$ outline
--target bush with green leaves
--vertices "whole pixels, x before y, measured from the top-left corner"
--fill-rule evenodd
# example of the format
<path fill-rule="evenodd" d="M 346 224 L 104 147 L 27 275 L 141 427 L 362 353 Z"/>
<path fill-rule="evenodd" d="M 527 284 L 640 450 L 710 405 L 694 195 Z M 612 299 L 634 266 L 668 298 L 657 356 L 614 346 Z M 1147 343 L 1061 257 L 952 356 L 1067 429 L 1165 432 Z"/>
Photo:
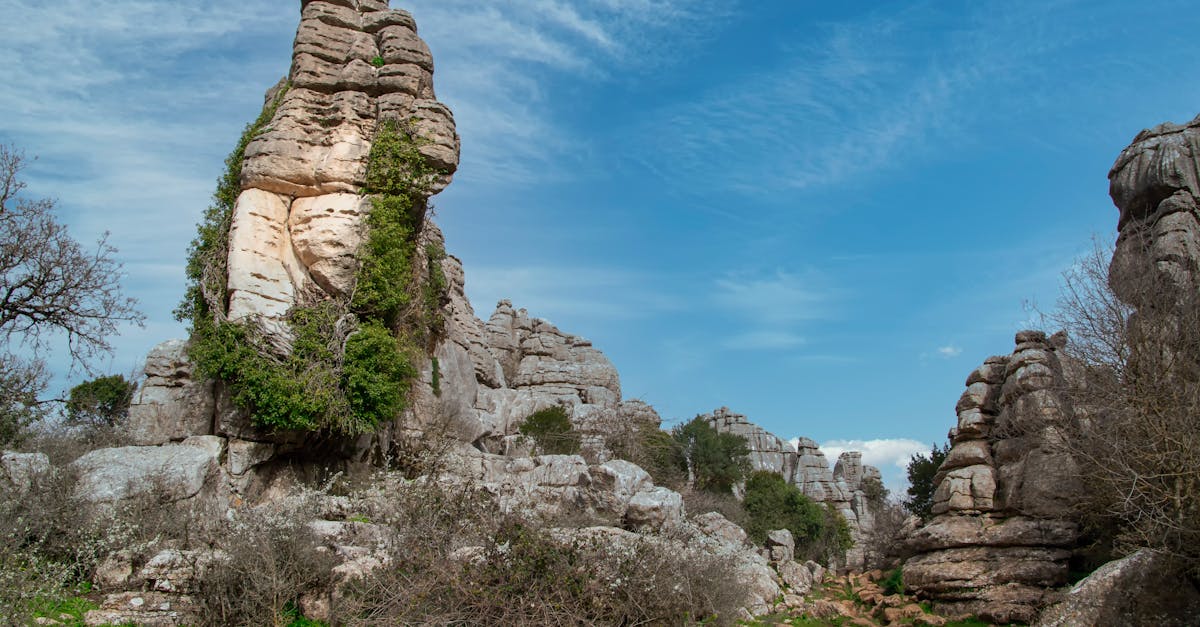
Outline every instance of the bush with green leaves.
<path fill-rule="evenodd" d="M 438 175 L 420 153 L 421 140 L 409 125 L 388 121 L 380 125 L 369 154 L 364 193 L 370 194 L 372 209 L 366 218 L 367 234 L 359 253 L 360 264 L 352 297 L 296 305 L 285 318 L 293 337 L 290 347 L 267 341 L 268 334 L 254 320 L 234 322 L 226 319 L 229 229 L 240 188 L 240 173 L 247 144 L 269 124 L 287 90 L 285 86 L 246 131 L 226 163 L 227 167 L 189 253 L 187 296 L 175 315 L 192 323 L 190 354 L 202 375 L 226 382 L 238 407 L 249 412 L 256 425 L 275 430 L 326 431 L 352 435 L 369 432 L 400 415 L 406 407 L 410 388 L 442 329 L 441 309 L 448 284 L 440 268 L 445 252 L 432 242 L 421 249 L 417 242 L 427 212 L 432 183 Z"/>
<path fill-rule="evenodd" d="M 749 450 L 745 438 L 731 433 L 722 433 L 698 415 L 693 421 L 672 428 L 671 436 L 678 443 L 681 454 L 678 459 L 683 463 L 683 470 L 689 474 L 693 488 L 715 492 L 728 492 L 743 480 L 750 468 L 748 456 Z"/>
<path fill-rule="evenodd" d="M 826 505 L 819 504 L 803 494 L 797 487 L 788 483 L 778 474 L 767 471 L 754 471 L 746 481 L 743 505 L 750 518 L 746 528 L 748 534 L 755 542 L 764 543 L 770 530 L 786 529 L 791 532 L 796 543 L 796 559 L 813 559 L 827 564 L 830 559 L 840 559 L 852 545 L 852 540 L 847 522 L 841 514 Z"/>
<path fill-rule="evenodd" d="M 932 447 L 930 453 L 926 455 L 918 453 L 912 456 L 907 467 L 907 474 L 910 485 L 907 491 L 909 498 L 904 501 L 904 506 L 911 514 L 919 516 L 923 520 L 928 520 L 932 514 L 933 497 L 936 486 L 934 480 L 937 472 L 951 448 L 948 442 L 939 447 L 936 443 Z"/>
<path fill-rule="evenodd" d="M 519 433 L 533 440 L 536 450 L 541 454 L 561 454 L 570 455 L 579 453 L 581 446 L 581 434 L 574 429 L 565 407 L 555 406 L 537 411 L 526 418 L 519 427 Z"/>
<path fill-rule="evenodd" d="M 67 420 L 72 424 L 99 427 L 114 427 L 125 419 L 136 388 L 136 383 L 127 380 L 121 375 L 110 375 L 95 378 L 77 385 L 70 390 L 66 404 Z"/>

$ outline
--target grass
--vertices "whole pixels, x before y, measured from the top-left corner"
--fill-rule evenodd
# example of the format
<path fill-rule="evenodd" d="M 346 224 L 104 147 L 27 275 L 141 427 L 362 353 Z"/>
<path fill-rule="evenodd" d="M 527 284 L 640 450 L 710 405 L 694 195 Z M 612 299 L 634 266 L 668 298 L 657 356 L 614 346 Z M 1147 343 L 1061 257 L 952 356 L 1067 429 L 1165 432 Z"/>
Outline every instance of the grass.
<path fill-rule="evenodd" d="M 85 627 L 84 617 L 89 610 L 99 609 L 99 605 L 84 596 L 75 596 L 63 599 L 42 599 L 35 601 L 33 614 L 34 618 L 44 618 L 53 620 L 68 627 Z"/>

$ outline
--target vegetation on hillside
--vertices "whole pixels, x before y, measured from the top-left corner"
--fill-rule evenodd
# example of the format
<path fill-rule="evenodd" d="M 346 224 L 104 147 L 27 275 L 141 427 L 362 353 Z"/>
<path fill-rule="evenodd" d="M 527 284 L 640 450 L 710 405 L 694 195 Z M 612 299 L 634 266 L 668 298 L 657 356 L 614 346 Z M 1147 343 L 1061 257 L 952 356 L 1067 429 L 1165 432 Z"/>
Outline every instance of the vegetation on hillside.
<path fill-rule="evenodd" d="M 536 411 L 525 419 L 518 428 L 520 434 L 529 438 L 533 441 L 536 454 L 555 454 L 572 455 L 580 452 L 581 444 L 581 434 L 573 428 L 567 409 L 560 405 Z"/>
<path fill-rule="evenodd" d="M 778 474 L 766 471 L 754 471 L 745 482 L 743 505 L 749 516 L 746 532 L 759 545 L 765 542 L 769 531 L 783 528 L 790 531 L 796 544 L 796 557 L 801 561 L 809 559 L 828 564 L 831 558 L 839 559 L 852 545 L 849 527 L 844 517 L 828 505 L 819 504 L 803 494 L 796 486 L 788 483 Z"/>

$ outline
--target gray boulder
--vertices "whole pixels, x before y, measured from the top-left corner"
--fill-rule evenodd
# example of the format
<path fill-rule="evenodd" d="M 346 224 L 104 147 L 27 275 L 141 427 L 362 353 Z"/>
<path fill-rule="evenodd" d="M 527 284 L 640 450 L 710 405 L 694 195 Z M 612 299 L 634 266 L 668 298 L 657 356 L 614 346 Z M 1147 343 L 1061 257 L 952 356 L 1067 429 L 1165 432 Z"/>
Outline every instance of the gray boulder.
<path fill-rule="evenodd" d="M 1036 627 L 1066 627 L 1080 625 L 1121 625 L 1127 627 L 1182 627 L 1196 625 L 1200 617 L 1200 591 L 1174 568 L 1169 557 L 1143 549 L 1129 556 L 1106 564 L 1072 587 L 1061 602 L 1046 609 L 1036 623 Z"/>
<path fill-rule="evenodd" d="M 71 465 L 80 477 L 76 487 L 76 495 L 91 503 L 115 502 L 161 489 L 166 497 L 174 501 L 189 499 L 196 496 L 204 489 L 207 480 L 217 472 L 220 448 L 207 440 L 218 440 L 210 436 L 206 438 L 195 438 L 187 444 L 169 445 L 158 447 L 127 447 L 95 450 L 82 456 Z"/>
<path fill-rule="evenodd" d="M 5 451 L 0 454 L 0 485 L 7 484 L 16 494 L 24 493 L 30 489 L 36 477 L 49 471 L 50 465 L 48 457 L 41 453 L 20 453 L 9 451 Z"/>

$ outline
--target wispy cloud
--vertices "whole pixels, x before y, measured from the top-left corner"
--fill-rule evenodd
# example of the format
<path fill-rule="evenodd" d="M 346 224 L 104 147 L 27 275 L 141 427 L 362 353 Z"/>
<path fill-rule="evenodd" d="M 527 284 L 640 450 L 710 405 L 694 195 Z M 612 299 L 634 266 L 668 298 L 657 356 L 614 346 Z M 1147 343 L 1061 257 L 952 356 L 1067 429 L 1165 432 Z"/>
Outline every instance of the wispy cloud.
<path fill-rule="evenodd" d="M 938 355 L 945 358 L 951 358 L 958 357 L 962 352 L 962 348 L 954 345 L 947 345 L 938 348 L 937 351 Z"/>
<path fill-rule="evenodd" d="M 944 156 L 946 148 L 974 143 L 973 132 L 995 123 L 978 112 L 996 109 L 996 101 L 1004 101 L 1009 112 L 1040 106 L 1019 86 L 1035 84 L 1044 77 L 1028 73 L 1035 62 L 1085 36 L 1064 13 L 1077 3 L 1011 3 L 1001 11 L 979 4 L 964 17 L 958 9 L 929 1 L 857 13 L 846 20 L 822 24 L 803 42 L 779 51 L 779 61 L 773 66 L 720 79 L 683 105 L 672 103 L 632 135 L 645 138 L 655 160 L 643 163 L 670 181 L 705 180 L 742 193 L 765 194 L 843 184 L 880 170 L 902 168 L 923 157 Z M 1053 90 L 1039 89 L 1038 95 L 1053 97 Z"/>
<path fill-rule="evenodd" d="M 721 341 L 722 347 L 739 350 L 785 350 L 798 348 L 807 342 L 801 332 L 803 323 L 828 316 L 834 291 L 817 271 L 811 270 L 798 273 L 776 270 L 766 274 L 730 274 L 715 280 L 712 295 L 714 304 L 734 316 L 739 330 Z"/>
<path fill-rule="evenodd" d="M 439 96 L 453 108 L 460 133 L 466 138 L 458 178 L 492 184 L 522 184 L 563 178 L 584 167 L 581 156 L 588 153 L 588 139 L 572 131 L 569 124 L 555 117 L 563 111 L 555 106 L 564 95 L 547 92 L 544 86 L 557 79 L 599 81 L 615 79 L 619 73 L 636 73 L 648 70 L 647 58 L 666 62 L 687 48 L 687 41 L 705 36 L 714 17 L 727 12 L 727 4 L 706 0 L 691 2 L 680 0 L 583 0 L 575 3 L 556 0 L 514 0 L 498 5 L 466 0 L 410 0 L 404 7 L 412 11 L 438 62 L 435 80 Z"/>
<path fill-rule="evenodd" d="M 678 309 L 684 304 L 664 290 L 658 289 L 661 282 L 644 273 L 614 268 L 547 266 L 492 267 L 481 266 L 470 269 L 466 277 L 466 289 L 477 315 L 485 319 L 489 316 L 495 303 L 508 298 L 516 308 L 529 307 L 535 317 L 554 319 L 561 317 L 599 321 L 626 320 Z"/>

